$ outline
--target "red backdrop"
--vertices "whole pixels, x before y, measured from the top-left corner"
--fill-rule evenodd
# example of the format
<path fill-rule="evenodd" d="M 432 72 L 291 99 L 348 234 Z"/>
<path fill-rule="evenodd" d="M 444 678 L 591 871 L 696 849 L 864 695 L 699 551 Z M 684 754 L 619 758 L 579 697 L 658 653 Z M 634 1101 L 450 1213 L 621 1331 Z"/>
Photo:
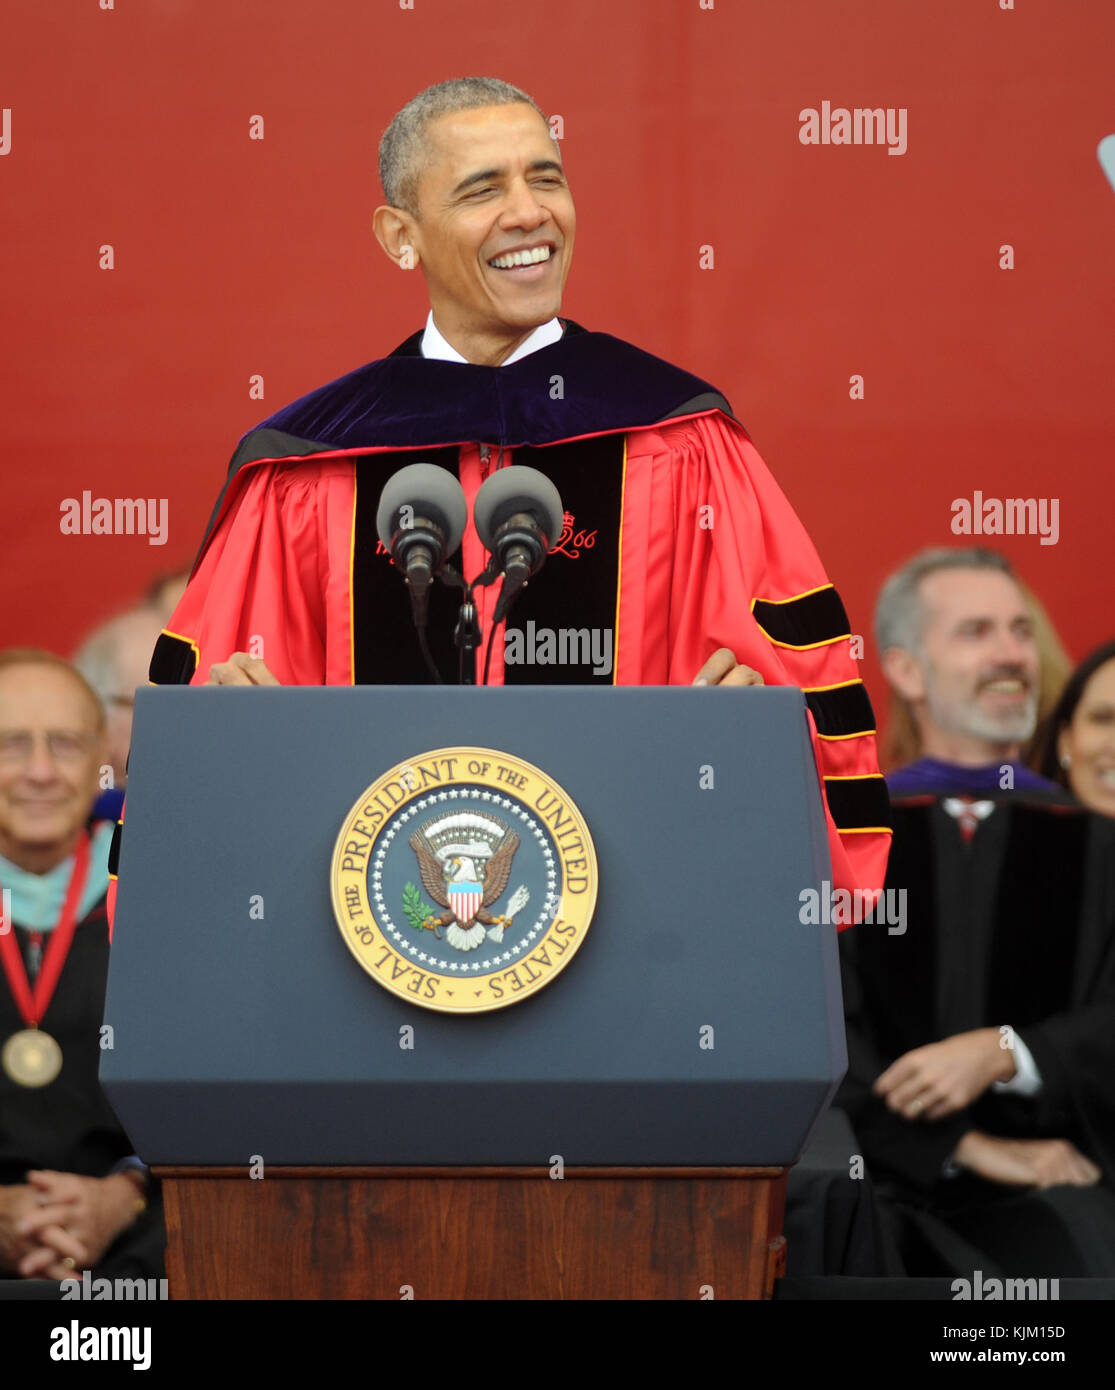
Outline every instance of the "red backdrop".
<path fill-rule="evenodd" d="M 452 76 L 484 73 L 513 80 L 564 121 L 563 152 L 579 212 L 577 250 L 563 311 L 586 326 L 616 333 L 711 380 L 726 393 L 811 532 L 860 632 L 868 630 L 874 593 L 887 570 L 921 545 L 953 543 L 950 502 L 972 496 L 1059 498 L 1059 543 L 1024 535 L 998 541 L 1047 602 L 1074 656 L 1115 630 L 1108 573 L 1115 429 L 1115 197 L 1096 160 L 1096 144 L 1115 129 L 1115 8 L 1106 0 L 903 0 L 736 0 L 468 0 L 314 0 L 114 0 L 9 0 L 0 19 L 0 96 L 9 140 L 0 161 L 0 296 L 4 529 L 0 645 L 34 643 L 67 653 L 90 626 L 140 593 L 153 573 L 191 560 L 238 436 L 289 399 L 388 350 L 425 320 L 420 279 L 393 270 L 372 239 L 378 137 L 394 112 L 424 85 Z M 82 494 L 167 499 L 170 537 L 62 535 L 60 505 Z M 905 109 L 908 149 L 898 156 L 877 145 L 803 145 L 798 113 L 821 105 Z M 249 399 L 250 376 L 264 378 L 265 400 Z M 99 268 L 104 244 L 113 246 L 115 269 Z M 1014 269 L 1000 268 L 1001 246 L 1013 246 Z M 863 375 L 863 400 L 850 397 L 851 376 Z M 264 139 L 248 138 L 255 115 L 264 117 Z M 881 694 L 869 644 L 868 683 Z"/>

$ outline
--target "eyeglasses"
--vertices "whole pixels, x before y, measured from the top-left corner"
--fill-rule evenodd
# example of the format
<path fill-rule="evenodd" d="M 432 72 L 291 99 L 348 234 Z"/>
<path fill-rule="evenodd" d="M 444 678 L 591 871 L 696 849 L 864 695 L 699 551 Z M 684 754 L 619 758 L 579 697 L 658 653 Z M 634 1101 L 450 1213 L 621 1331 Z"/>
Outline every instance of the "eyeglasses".
<path fill-rule="evenodd" d="M 72 764 L 80 760 L 88 752 L 96 737 L 88 733 L 63 730 L 52 730 L 45 733 L 46 744 L 50 757 L 59 764 Z M 0 731 L 0 766 L 15 766 L 26 762 L 31 758 L 36 736 L 30 731 Z"/>

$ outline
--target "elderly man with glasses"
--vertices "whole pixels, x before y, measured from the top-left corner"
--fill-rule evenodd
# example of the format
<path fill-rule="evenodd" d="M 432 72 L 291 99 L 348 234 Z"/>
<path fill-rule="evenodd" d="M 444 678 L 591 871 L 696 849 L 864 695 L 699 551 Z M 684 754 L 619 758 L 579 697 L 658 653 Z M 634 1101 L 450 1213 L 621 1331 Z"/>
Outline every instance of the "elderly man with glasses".
<path fill-rule="evenodd" d="M 162 1274 L 162 1221 L 143 1170 L 97 1081 L 109 945 L 106 898 L 112 822 L 92 816 L 105 754 L 105 712 L 95 692 L 69 664 L 48 652 L 22 649 L 0 652 L 0 1170 L 0 1277 L 66 1279 L 94 1269 L 98 1275 L 158 1277 Z"/>

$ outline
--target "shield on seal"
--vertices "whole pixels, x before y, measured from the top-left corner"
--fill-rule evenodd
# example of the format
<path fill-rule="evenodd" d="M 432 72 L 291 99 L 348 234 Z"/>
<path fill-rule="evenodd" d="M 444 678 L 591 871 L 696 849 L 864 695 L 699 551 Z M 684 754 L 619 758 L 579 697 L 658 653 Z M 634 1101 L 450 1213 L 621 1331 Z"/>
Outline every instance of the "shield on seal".
<path fill-rule="evenodd" d="M 451 883 L 448 888 L 449 904 L 462 927 L 467 927 L 481 907 L 483 899 L 483 886 L 477 882 L 464 881 Z"/>

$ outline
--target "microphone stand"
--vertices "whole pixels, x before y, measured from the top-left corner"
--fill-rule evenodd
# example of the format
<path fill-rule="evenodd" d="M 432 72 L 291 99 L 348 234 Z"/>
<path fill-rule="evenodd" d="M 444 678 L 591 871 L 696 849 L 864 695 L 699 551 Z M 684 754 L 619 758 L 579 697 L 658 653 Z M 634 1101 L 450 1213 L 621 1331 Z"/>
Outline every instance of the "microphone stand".
<path fill-rule="evenodd" d="M 448 586 L 462 588 L 464 592 L 454 633 L 454 642 L 458 650 L 458 672 L 460 685 L 476 685 L 477 652 L 483 638 L 473 594 L 475 587 L 486 587 L 499 577 L 500 571 L 496 566 L 495 557 L 490 557 L 488 565 L 471 583 L 466 583 L 462 576 L 447 568 L 440 576 Z M 487 682 L 487 666 L 483 683 Z"/>
<path fill-rule="evenodd" d="M 493 639 L 500 623 L 506 618 L 515 599 L 546 559 L 544 546 L 538 559 L 539 544 L 536 523 L 524 514 L 516 514 L 500 527 L 498 548 L 490 552 L 486 568 L 470 583 L 448 566 L 438 572 L 438 578 L 447 585 L 465 590 L 454 632 L 454 642 L 458 650 L 458 675 L 460 685 L 476 685 L 477 651 L 483 639 L 473 595 L 474 588 L 489 586 L 502 576 L 503 580 L 492 619 L 484 661 L 483 684 L 487 686 Z M 504 556 L 504 565 L 500 564 L 499 554 Z"/>
<path fill-rule="evenodd" d="M 454 642 L 458 649 L 458 684 L 471 686 L 476 684 L 476 651 L 482 638 L 472 594 L 472 585 L 466 585 L 465 597 L 460 607 L 458 621 L 454 631 Z"/>

